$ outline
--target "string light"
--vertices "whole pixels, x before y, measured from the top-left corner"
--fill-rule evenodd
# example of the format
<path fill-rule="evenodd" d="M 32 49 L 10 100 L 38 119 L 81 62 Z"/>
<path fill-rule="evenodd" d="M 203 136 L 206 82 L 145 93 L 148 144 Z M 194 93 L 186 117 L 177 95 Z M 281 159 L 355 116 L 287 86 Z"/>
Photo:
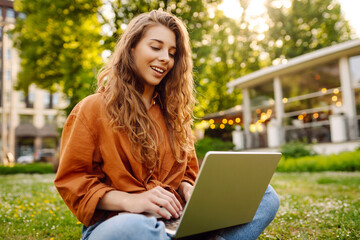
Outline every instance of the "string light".
<path fill-rule="evenodd" d="M 249 127 L 250 132 L 254 133 L 255 131 L 256 133 L 256 128 L 255 124 L 251 124 Z"/>
<path fill-rule="evenodd" d="M 283 103 L 287 103 L 288 101 L 288 99 L 287 98 L 283 98 L 282 101 Z"/>
<path fill-rule="evenodd" d="M 235 121 L 236 123 L 240 123 L 241 121 L 241 119 L 240 118 L 236 118 Z"/>
<path fill-rule="evenodd" d="M 234 121 L 233 120 L 229 120 L 228 123 L 229 125 L 233 125 Z"/>
<path fill-rule="evenodd" d="M 225 125 L 224 124 L 220 124 L 220 128 L 223 129 L 225 128 Z"/>
<path fill-rule="evenodd" d="M 322 88 L 321 91 L 323 94 L 327 93 L 327 89 L 326 88 Z"/>
<path fill-rule="evenodd" d="M 222 123 L 225 124 L 227 123 L 227 119 L 222 119 Z"/>

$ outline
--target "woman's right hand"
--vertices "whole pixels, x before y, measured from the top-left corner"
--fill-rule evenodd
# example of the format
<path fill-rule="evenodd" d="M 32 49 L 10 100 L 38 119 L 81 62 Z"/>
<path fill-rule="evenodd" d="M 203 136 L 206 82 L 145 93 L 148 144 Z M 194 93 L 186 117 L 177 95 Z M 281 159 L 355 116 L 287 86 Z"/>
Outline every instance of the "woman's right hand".
<path fill-rule="evenodd" d="M 154 212 L 158 214 L 162 217 L 168 219 L 172 216 L 172 217 L 176 218 L 180 217 L 180 212 L 182 209 L 182 207 L 175 195 L 161 187 L 158 186 L 150 190 L 137 194 L 132 194 L 119 191 L 116 190 L 106 193 L 100 201 L 97 207 L 104 210 L 126 211 L 134 213 L 150 212 Z M 171 213 L 170 217 L 168 213 Z"/>
<path fill-rule="evenodd" d="M 142 193 L 138 194 L 130 194 L 124 201 L 125 206 L 127 206 L 127 211 L 135 213 L 148 212 L 154 212 L 158 214 L 162 217 L 168 219 L 170 218 L 169 213 L 175 218 L 180 217 L 180 212 L 182 209 L 181 205 L 175 195 L 161 187 L 157 185 L 157 187 Z"/>

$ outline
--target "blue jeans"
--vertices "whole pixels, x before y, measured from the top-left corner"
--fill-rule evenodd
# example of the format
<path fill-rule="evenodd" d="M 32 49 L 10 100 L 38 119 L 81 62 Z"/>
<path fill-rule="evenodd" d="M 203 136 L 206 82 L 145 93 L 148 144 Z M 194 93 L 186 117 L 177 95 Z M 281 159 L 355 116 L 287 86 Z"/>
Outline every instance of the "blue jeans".
<path fill-rule="evenodd" d="M 111 240 L 120 239 L 133 240 L 137 239 L 158 240 L 168 240 L 172 238 L 165 232 L 164 223 L 153 217 L 146 217 L 140 214 L 133 214 L 132 213 L 117 215 L 104 221 L 100 221 L 89 227 L 83 226 L 83 235 L 82 240 Z M 247 239 L 257 239 L 262 232 L 271 222 L 274 218 L 276 214 L 280 204 L 278 196 L 272 187 L 269 185 L 262 200 L 253 220 L 249 223 L 223 229 L 207 233 L 192 236 L 184 239 L 216 239 L 220 240 Z"/>

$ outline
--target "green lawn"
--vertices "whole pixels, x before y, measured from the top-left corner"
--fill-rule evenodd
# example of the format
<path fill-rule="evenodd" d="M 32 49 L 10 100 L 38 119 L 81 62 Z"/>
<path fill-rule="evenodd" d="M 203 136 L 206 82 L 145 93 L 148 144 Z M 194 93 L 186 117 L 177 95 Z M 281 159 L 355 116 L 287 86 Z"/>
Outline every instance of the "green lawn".
<path fill-rule="evenodd" d="M 360 239 L 360 172 L 341 173 L 337 172 L 327 172 L 323 173 L 276 173 L 271 183 L 280 195 L 281 205 L 276 218 L 260 237 L 260 239 Z M 53 184 L 54 174 L 20 174 L 14 175 L 0 176 L 0 239 L 81 239 L 81 225 L 67 208 L 59 196 Z"/>

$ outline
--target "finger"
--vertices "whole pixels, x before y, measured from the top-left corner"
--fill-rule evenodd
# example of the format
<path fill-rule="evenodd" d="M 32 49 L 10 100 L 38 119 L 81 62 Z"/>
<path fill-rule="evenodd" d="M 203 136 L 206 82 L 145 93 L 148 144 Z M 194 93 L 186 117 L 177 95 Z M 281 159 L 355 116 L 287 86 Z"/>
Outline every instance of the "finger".
<path fill-rule="evenodd" d="M 174 207 L 176 208 L 179 213 L 182 209 L 182 205 L 181 204 L 174 194 L 170 192 L 165 189 L 160 187 L 158 190 L 163 194 L 170 198 L 171 198 L 172 202 L 176 205 Z"/>
<path fill-rule="evenodd" d="M 170 192 L 170 195 L 166 194 L 160 194 L 158 197 L 163 199 L 170 203 L 175 210 L 176 210 L 179 215 L 181 210 L 182 210 L 177 203 L 178 201 L 176 197 L 172 194 Z"/>
<path fill-rule="evenodd" d="M 177 218 L 180 216 L 178 212 L 170 202 L 162 198 L 158 198 L 153 202 L 161 208 L 157 210 L 157 212 L 158 214 L 168 219 L 172 216 L 175 218 Z"/>

